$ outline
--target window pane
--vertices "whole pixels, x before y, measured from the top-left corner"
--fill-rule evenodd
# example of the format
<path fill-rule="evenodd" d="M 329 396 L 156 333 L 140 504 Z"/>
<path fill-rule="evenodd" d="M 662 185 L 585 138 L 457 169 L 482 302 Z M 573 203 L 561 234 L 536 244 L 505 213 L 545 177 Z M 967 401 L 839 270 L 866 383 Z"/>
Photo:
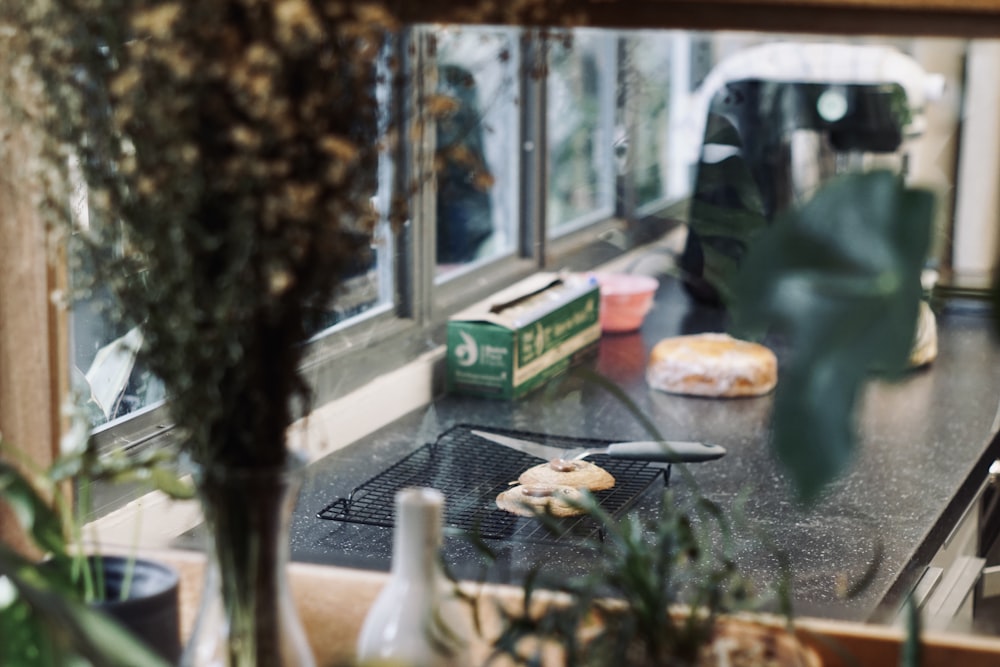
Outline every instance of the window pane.
<path fill-rule="evenodd" d="M 671 159 L 670 122 L 671 86 L 675 77 L 672 69 L 677 59 L 673 57 L 675 41 L 671 35 L 663 33 L 632 33 L 623 40 L 623 84 L 625 91 L 624 119 L 628 144 L 623 170 L 630 176 L 635 199 L 634 204 L 638 210 L 663 201 L 669 196 L 684 194 L 684 189 L 673 194 L 669 179 L 677 176 L 670 173 L 675 161 Z"/>
<path fill-rule="evenodd" d="M 682 135 L 700 141 L 692 155 L 696 171 L 688 218 L 688 234 L 680 264 L 695 296 L 716 302 L 721 296 L 715 286 L 730 281 L 750 243 L 773 220 L 789 210 L 805 204 L 821 186 L 845 173 L 885 168 L 914 183 L 945 193 L 949 192 L 958 124 L 944 97 L 944 80 L 920 61 L 930 53 L 916 40 L 853 39 L 847 43 L 807 37 L 783 37 L 751 33 L 720 33 L 709 36 L 711 70 L 686 105 L 688 118 Z M 962 55 L 956 54 L 951 64 L 943 58 L 932 66 L 956 70 Z"/>
<path fill-rule="evenodd" d="M 143 342 L 141 328 L 128 329 L 113 320 L 111 295 L 98 285 L 82 296 L 77 296 L 70 313 L 71 341 L 71 382 L 74 392 L 81 398 L 92 426 L 100 426 L 159 403 L 165 399 L 162 383 L 143 366 L 137 356 Z M 359 255 L 351 266 L 346 267 L 339 287 L 329 304 L 321 304 L 307 316 L 307 329 L 316 338 L 348 326 L 362 317 L 387 310 L 393 303 L 393 241 L 388 221 L 394 165 L 392 156 L 383 151 L 378 160 L 378 185 L 371 204 L 382 216 L 371 241 L 371 252 Z M 379 119 L 381 135 L 388 130 L 392 74 L 390 70 L 391 52 L 388 48 L 380 59 L 375 93 L 385 114 Z M 108 223 L 91 218 L 86 188 L 80 183 L 72 202 L 74 212 L 83 227 Z M 90 285 L 93 266 L 86 263 L 89 259 L 75 256 L 70 279 L 77 283 Z M 109 246 L 108 257 L 122 249 Z"/>
<path fill-rule="evenodd" d="M 78 395 L 92 427 L 101 425 L 162 401 L 165 397 L 162 383 L 145 368 L 137 358 L 137 354 L 143 343 L 142 331 L 138 328 L 129 329 L 111 316 L 113 304 L 111 293 L 98 284 L 77 297 L 70 310 L 71 388 Z M 73 207 L 78 216 L 87 216 L 86 194 L 81 187 L 79 196 L 74 198 Z M 71 279 L 87 281 L 82 274 L 93 269 L 88 259 L 73 267 L 77 273 L 71 275 Z M 109 256 L 119 250 L 108 247 Z"/>
<path fill-rule="evenodd" d="M 577 29 L 565 40 L 552 41 L 549 58 L 550 67 L 547 82 L 548 189 L 546 207 L 547 223 L 550 235 L 564 232 L 612 214 L 614 205 L 614 146 L 613 129 L 615 106 L 615 56 L 616 32 Z"/>
<path fill-rule="evenodd" d="M 157 404 L 166 398 L 161 382 L 143 366 L 136 356 L 143 342 L 141 328 L 126 329 L 111 316 L 111 295 L 99 288 L 73 302 L 70 313 L 71 343 L 71 381 L 74 392 L 79 396 L 92 426 L 96 427 L 129 415 L 140 409 Z M 377 232 L 371 260 L 363 261 L 349 269 L 341 288 L 328 308 L 316 313 L 311 323 L 318 336 L 346 326 L 370 313 L 379 312 L 392 302 L 392 265 L 387 259 L 392 256 L 391 242 L 384 222 Z"/>
<path fill-rule="evenodd" d="M 516 245 L 518 224 L 518 167 L 520 128 L 518 101 L 519 87 L 518 30 L 458 27 L 434 29 L 437 78 L 437 99 L 443 106 L 436 123 L 436 227 L 437 235 L 436 254 L 439 276 L 459 267 L 510 253 Z"/>
<path fill-rule="evenodd" d="M 326 308 L 319 312 L 315 321 L 311 323 L 315 336 L 325 335 L 334 327 L 340 328 L 349 324 L 352 319 L 391 306 L 393 302 L 394 242 L 389 222 L 390 210 L 393 195 L 392 186 L 396 168 L 394 156 L 386 149 L 378 154 L 377 190 L 372 198 L 372 206 L 379 214 L 379 222 L 373 232 L 369 254 L 358 258 L 354 265 L 348 268 L 341 279 L 341 285 Z M 384 137 L 390 132 L 393 80 L 393 65 L 396 61 L 392 41 L 389 40 L 378 60 L 375 89 L 380 111 L 378 134 Z"/>

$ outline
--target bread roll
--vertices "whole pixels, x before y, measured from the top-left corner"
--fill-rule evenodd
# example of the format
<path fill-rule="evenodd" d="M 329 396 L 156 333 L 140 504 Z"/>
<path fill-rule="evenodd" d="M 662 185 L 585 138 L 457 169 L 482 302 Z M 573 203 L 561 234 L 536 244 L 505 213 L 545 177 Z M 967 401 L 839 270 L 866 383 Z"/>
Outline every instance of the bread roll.
<path fill-rule="evenodd" d="M 646 374 L 648 384 L 655 389 L 676 394 L 712 397 L 738 397 L 763 395 L 771 391 L 777 383 L 777 358 L 771 350 L 760 344 L 739 340 L 723 333 L 704 333 L 663 339 L 655 345 L 651 352 Z"/>
<path fill-rule="evenodd" d="M 533 467 L 522 473 L 518 480 L 521 484 L 528 485 L 537 484 L 569 486 L 574 488 L 595 491 L 607 490 L 614 487 L 615 479 L 609 472 L 593 463 L 585 460 L 571 460 L 556 459 Z"/>
<path fill-rule="evenodd" d="M 582 492 L 575 488 L 566 486 L 537 484 L 513 486 L 497 495 L 496 502 L 497 506 L 501 509 L 514 514 L 529 517 L 546 510 L 553 515 L 559 517 L 565 517 L 583 514 L 585 510 L 572 503 L 578 503 L 583 500 Z"/>

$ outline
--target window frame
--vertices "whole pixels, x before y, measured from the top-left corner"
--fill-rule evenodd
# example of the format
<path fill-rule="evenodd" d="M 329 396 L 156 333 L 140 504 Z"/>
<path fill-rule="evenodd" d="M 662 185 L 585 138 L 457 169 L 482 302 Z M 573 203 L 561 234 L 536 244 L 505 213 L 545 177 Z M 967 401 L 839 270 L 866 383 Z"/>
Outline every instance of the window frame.
<path fill-rule="evenodd" d="M 433 128 L 404 122 L 411 130 L 394 156 L 396 187 L 412 189 L 410 217 L 387 241 L 395 279 L 393 304 L 380 305 L 318 333 L 309 340 L 301 368 L 314 391 L 313 406 L 338 398 L 426 351 L 428 337 L 443 343 L 442 333 L 448 316 L 539 270 L 586 270 L 633 247 L 637 222 L 624 217 L 615 202 L 622 178 L 611 164 L 603 173 L 613 204 L 548 235 L 546 226 L 547 162 L 546 124 L 547 84 L 545 78 L 526 75 L 524 64 L 546 56 L 547 33 L 525 29 L 519 40 L 522 71 L 519 77 L 520 116 L 519 219 L 517 226 L 518 238 L 512 253 L 479 261 L 467 268 L 459 268 L 439 277 L 436 272 L 434 218 L 435 180 L 423 177 L 432 167 L 434 151 Z M 168 404 L 160 402 L 93 429 L 101 451 L 170 445 L 173 436 Z M 424 73 L 433 59 L 429 55 L 432 26 L 412 26 L 398 37 L 397 52 L 413 54 L 394 96 L 396 114 L 420 107 L 424 97 L 431 92 Z M 612 99 L 601 102 L 609 129 L 613 129 L 621 78 L 614 73 Z M 339 370 L 346 363 L 368 370 L 345 377 Z M 623 36 L 615 33 L 608 48 L 613 53 Z M 617 71 L 617 55 L 610 62 Z"/>
<path fill-rule="evenodd" d="M 587 270 L 662 235 L 680 223 L 672 216 L 683 197 L 668 196 L 638 208 L 627 196 L 631 174 L 611 172 L 614 210 L 597 215 L 589 223 L 553 236 L 546 234 L 547 153 L 546 120 L 547 88 L 545 78 L 522 75 L 520 79 L 521 121 L 519 242 L 512 254 L 486 260 L 440 277 L 436 271 L 434 219 L 435 195 L 433 179 L 423 177 L 432 166 L 434 154 L 433 128 L 405 122 L 413 133 L 400 142 L 393 174 L 397 186 L 413 193 L 409 219 L 392 234 L 390 255 L 394 264 L 393 303 L 343 322 L 310 339 L 301 369 L 314 390 L 312 408 L 336 399 L 442 344 L 446 320 L 451 314 L 539 270 Z M 124 419 L 94 430 L 101 449 L 170 446 L 175 436 L 165 403 L 139 412 L 134 419 Z M 425 26 L 414 26 L 399 37 L 399 53 L 414 53 L 393 99 L 397 114 L 420 106 L 430 84 L 421 75 L 430 59 Z M 545 54 L 545 31 L 525 28 L 521 57 L 522 66 Z M 687 93 L 692 81 L 670 79 L 671 91 Z M 615 77 L 615 99 L 621 97 L 623 78 L 620 71 Z M 628 36 L 620 32 L 614 36 L 615 48 Z M 343 373 L 344 365 L 350 364 L 351 373 Z"/>
<path fill-rule="evenodd" d="M 387 372 L 411 361 L 427 351 L 429 340 L 443 346 L 443 333 L 448 316 L 539 270 L 587 270 L 626 251 L 635 244 L 638 221 L 624 218 L 614 200 L 622 186 L 613 166 L 606 172 L 613 205 L 551 236 L 546 233 L 545 211 L 547 187 L 546 78 L 526 75 L 524 64 L 546 56 L 546 32 L 524 29 L 519 40 L 522 71 L 519 77 L 520 123 L 519 209 L 518 239 L 512 252 L 437 276 L 434 224 L 435 186 L 433 179 L 422 177 L 432 166 L 434 151 L 433 128 L 405 122 L 412 133 L 399 143 L 392 171 L 396 186 L 413 192 L 409 219 L 387 241 L 394 274 L 392 304 L 381 305 L 316 334 L 308 342 L 301 369 L 313 390 L 312 408 L 341 397 Z M 92 429 L 100 451 L 118 449 L 135 453 L 149 447 L 174 447 L 176 436 L 167 403 L 162 401 Z M 397 37 L 398 53 L 412 53 L 393 95 L 394 112 L 400 117 L 419 106 L 431 89 L 422 75 L 431 60 L 429 53 L 430 26 L 412 26 Z M 111 507 L 135 495 L 127 488 L 122 497 L 97 503 L 98 507 Z M 612 94 L 616 99 L 622 82 L 616 73 Z M 613 115 L 616 102 L 612 100 L 605 102 Z M 614 34 L 612 50 L 623 36 Z M 346 374 L 341 369 L 349 364 L 353 372 Z"/>

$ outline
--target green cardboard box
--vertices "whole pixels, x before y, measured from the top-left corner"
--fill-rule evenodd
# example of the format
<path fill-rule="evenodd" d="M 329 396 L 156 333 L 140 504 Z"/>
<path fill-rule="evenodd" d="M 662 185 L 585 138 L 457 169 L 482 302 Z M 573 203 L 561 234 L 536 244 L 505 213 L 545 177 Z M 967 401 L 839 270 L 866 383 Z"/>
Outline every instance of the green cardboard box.
<path fill-rule="evenodd" d="M 446 385 L 449 392 L 504 399 L 518 398 L 537 388 L 594 350 L 601 334 L 599 318 L 600 299 L 597 282 L 588 276 L 542 273 L 497 294 L 492 298 L 453 316 L 447 325 L 447 358 Z"/>

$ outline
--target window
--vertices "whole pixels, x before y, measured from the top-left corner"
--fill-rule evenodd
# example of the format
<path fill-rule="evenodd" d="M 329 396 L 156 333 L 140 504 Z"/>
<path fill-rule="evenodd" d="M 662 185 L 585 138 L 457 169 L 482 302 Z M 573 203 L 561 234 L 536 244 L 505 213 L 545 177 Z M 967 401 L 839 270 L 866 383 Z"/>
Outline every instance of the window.
<path fill-rule="evenodd" d="M 438 274 L 444 276 L 461 267 L 513 253 L 518 239 L 519 153 L 518 138 L 520 134 L 518 102 L 520 65 L 518 31 L 506 29 L 462 28 L 440 28 L 432 31 L 432 66 L 436 71 L 438 100 L 446 106 L 437 116 L 435 131 L 435 256 Z"/>
<path fill-rule="evenodd" d="M 625 128 L 623 142 L 618 153 L 618 166 L 622 174 L 631 175 L 631 191 L 626 191 L 627 205 L 641 215 L 665 204 L 670 197 L 679 197 L 686 194 L 690 186 L 689 168 L 678 161 L 676 145 L 680 142 L 670 132 L 673 115 L 680 112 L 670 101 L 686 93 L 687 73 L 683 66 L 689 59 L 688 40 L 678 34 L 644 32 L 622 38 L 621 50 L 624 96 L 619 125 Z"/>
<path fill-rule="evenodd" d="M 616 43 L 618 34 L 608 31 L 580 30 L 550 44 L 546 107 L 548 157 L 546 207 L 546 221 L 550 235 L 557 235 L 609 216 L 614 212 L 615 143 L 623 138 L 614 136 L 614 120 L 617 100 Z"/>
<path fill-rule="evenodd" d="M 395 252 L 396 242 L 392 234 L 389 220 L 392 203 L 392 187 L 398 167 L 396 157 L 386 151 L 378 154 L 377 177 L 377 189 L 370 203 L 379 216 L 370 244 L 370 255 L 363 257 L 341 277 L 342 283 L 332 301 L 313 323 L 313 342 L 344 328 L 357 319 L 392 310 L 394 299 L 395 266 L 392 260 Z M 395 57 L 396 45 L 390 40 L 378 58 L 375 87 L 375 95 L 382 113 L 379 119 L 378 135 L 384 136 L 388 132 L 394 100 L 390 63 Z"/>
<path fill-rule="evenodd" d="M 397 149 L 381 156 L 378 190 L 372 204 L 384 217 L 373 240 L 373 258 L 354 267 L 308 343 L 308 378 L 317 386 L 316 401 L 325 401 L 409 360 L 439 341 L 440 325 L 451 313 L 538 269 L 587 268 L 692 218 L 688 208 L 698 183 L 705 140 L 704 91 L 714 68 L 729 56 L 768 41 L 816 42 L 820 39 L 752 33 L 588 30 L 545 32 L 517 28 L 425 25 L 408 29 L 385 56 L 378 94 L 386 108 L 385 124 L 394 112 L 407 116 L 398 126 L 412 131 L 418 116 L 426 120 L 426 132 L 403 135 Z M 102 295 L 96 294 L 74 306 L 72 342 L 76 381 L 95 397 L 94 424 L 105 424 L 159 406 L 165 398 L 155 378 L 135 367 L 131 349 L 142 333 L 117 329 L 102 318 Z M 950 187 L 950 168 L 925 143 L 913 143 L 905 167 L 913 173 L 929 174 L 937 170 L 939 181 Z M 407 222 L 393 231 L 387 220 L 393 189 L 401 182 L 413 197 Z M 917 52 L 922 48 L 919 41 L 867 40 Z M 352 358 L 364 372 L 343 374 L 344 360 Z M 595 250 L 579 261 L 566 259 L 581 248 Z M 388 63 L 404 63 L 400 80 Z"/>
<path fill-rule="evenodd" d="M 111 295 L 100 285 L 88 285 L 83 296 L 78 296 L 70 311 L 71 387 L 92 426 L 100 427 L 162 403 L 165 398 L 162 383 L 138 362 L 137 353 L 143 342 L 141 329 L 126 327 L 110 317 Z M 74 213 L 84 230 L 93 225 L 108 224 L 103 220 L 91 220 L 86 189 L 80 185 L 71 204 Z M 101 257 L 78 257 L 81 263 L 74 266 L 70 278 L 83 285 L 93 267 L 88 262 L 101 261 Z M 122 247 L 104 248 L 109 256 L 122 252 Z"/>
<path fill-rule="evenodd" d="M 615 31 L 592 30 L 552 35 L 512 28 L 424 26 L 408 29 L 382 57 L 377 94 L 386 109 L 383 130 L 395 112 L 409 115 L 398 127 L 408 127 L 418 113 L 435 120 L 418 147 L 408 135 L 379 161 L 379 187 L 372 203 L 383 217 L 372 241 L 372 254 L 350 269 L 334 302 L 317 314 L 306 362 L 320 402 L 348 390 L 427 346 L 427 330 L 459 308 L 543 267 L 561 268 L 563 259 L 544 244 L 544 238 L 576 235 L 577 245 L 600 244 L 601 224 L 614 219 L 619 178 L 632 179 L 616 166 L 616 149 L 643 142 L 664 119 L 666 78 L 653 79 L 649 71 L 662 73 L 659 49 L 652 58 L 619 60 L 619 52 L 630 39 Z M 165 398 L 161 384 L 135 361 L 142 331 L 120 329 L 106 315 L 107 295 L 97 291 L 74 304 L 72 315 L 72 351 L 74 386 L 90 400 L 92 424 L 112 441 L 130 418 L 151 412 L 145 422 L 162 424 Z M 396 353 L 377 356 L 370 370 L 347 381 L 335 370 L 344 359 L 392 338 Z M 393 188 L 405 182 L 413 195 L 409 221 L 395 234 L 387 221 Z M 638 158 L 643 166 L 632 170 L 645 193 L 669 170 L 658 149 Z M 646 80 L 631 117 L 622 116 L 622 96 L 636 80 Z M 414 94 L 425 105 L 416 113 L 403 96 Z M 664 201 L 668 193 L 658 190 L 643 205 Z M 404 74 L 402 86 L 389 63 L 401 63 Z M 83 191 L 77 214 L 87 215 Z M 434 158 L 422 163 L 418 148 Z M 536 66 L 545 56 L 548 68 Z"/>
<path fill-rule="evenodd" d="M 71 336 L 71 386 L 76 395 L 83 398 L 87 416 L 96 432 L 106 432 L 117 423 L 155 411 L 145 421 L 154 422 L 165 416 L 163 405 L 167 398 L 161 382 L 142 366 L 138 352 L 144 342 L 141 327 L 126 329 L 110 317 L 110 294 L 97 285 L 90 288 L 72 304 L 70 319 Z M 361 256 L 342 274 L 340 287 L 331 303 L 313 310 L 307 326 L 313 333 L 311 343 L 321 347 L 324 340 L 355 323 L 392 311 L 395 293 L 395 268 L 393 260 L 396 242 L 391 233 L 388 221 L 396 159 L 390 153 L 381 153 L 378 160 L 377 189 L 370 204 L 381 215 L 370 243 L 371 252 Z M 392 98 L 392 78 L 388 68 L 394 47 L 390 43 L 378 57 L 375 87 L 376 98 L 384 112 L 378 123 L 383 134 L 388 128 Z M 92 218 L 86 188 L 80 183 L 71 206 L 82 226 L 114 224 Z M 87 262 L 101 259 L 75 255 L 70 278 L 85 285 L 93 269 Z M 108 254 L 124 252 L 120 247 L 108 247 Z"/>

